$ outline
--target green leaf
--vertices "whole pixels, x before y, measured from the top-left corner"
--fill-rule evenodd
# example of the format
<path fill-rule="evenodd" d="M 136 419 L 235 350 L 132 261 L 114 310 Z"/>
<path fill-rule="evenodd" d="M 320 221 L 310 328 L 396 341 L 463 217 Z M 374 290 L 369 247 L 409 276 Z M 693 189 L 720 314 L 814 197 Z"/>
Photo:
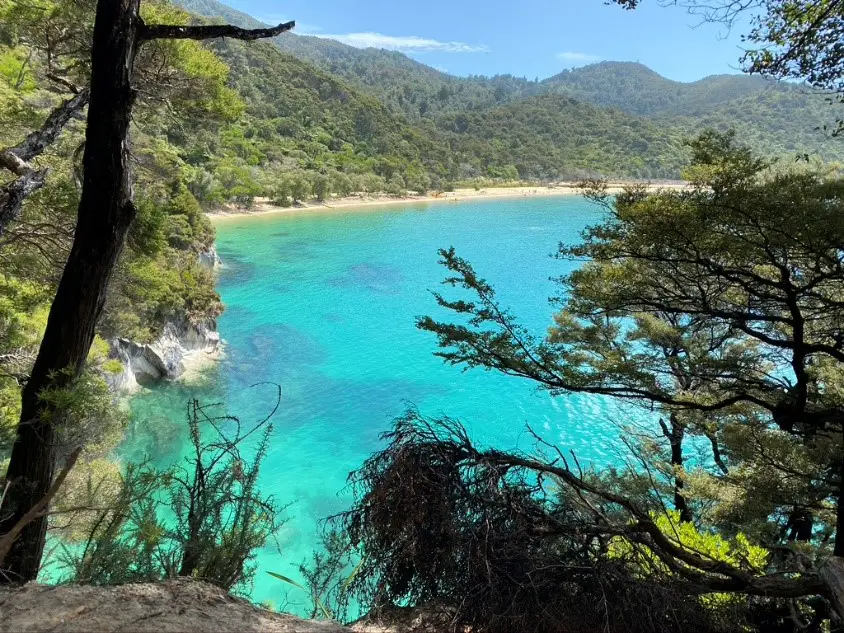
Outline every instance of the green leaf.
<path fill-rule="evenodd" d="M 306 588 L 288 577 L 274 572 L 268 571 L 267 573 L 271 576 L 277 579 L 301 589 L 305 589 Z"/>
<path fill-rule="evenodd" d="M 301 589 L 305 590 L 305 587 L 285 576 L 274 572 L 269 571 L 267 572 L 270 576 Z M 333 615 L 330 610 L 326 607 L 318 597 L 314 595 L 313 598 L 315 603 L 326 619 L 333 619 Z"/>

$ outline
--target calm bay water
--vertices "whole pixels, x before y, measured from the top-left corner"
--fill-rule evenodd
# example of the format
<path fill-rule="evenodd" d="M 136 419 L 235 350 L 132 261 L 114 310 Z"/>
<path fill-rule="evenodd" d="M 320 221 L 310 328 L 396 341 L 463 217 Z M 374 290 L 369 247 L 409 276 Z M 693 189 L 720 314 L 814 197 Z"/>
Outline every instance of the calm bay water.
<path fill-rule="evenodd" d="M 272 442 L 261 476 L 261 490 L 290 505 L 279 541 L 261 551 L 253 599 L 276 601 L 289 589 L 263 572 L 269 570 L 298 578 L 297 567 L 318 544 L 319 520 L 347 506 L 346 476 L 379 446 L 379 435 L 411 404 L 430 417 L 444 414 L 461 419 L 480 444 L 529 450 L 532 445 L 524 430 L 526 423 L 587 461 L 610 462 L 618 432 L 609 419 L 619 420 L 619 412 L 605 399 L 576 396 L 552 398 L 523 381 L 476 370 L 465 373 L 434 358 L 435 337 L 415 329 L 415 316 L 441 314 L 429 291 L 439 289 L 446 272 L 438 263 L 437 249 L 454 245 L 498 291 L 500 300 L 537 334 L 545 332 L 554 310 L 547 300 L 557 289 L 550 279 L 571 270 L 572 264 L 551 258 L 559 242 L 575 242 L 584 227 L 599 220 L 599 210 L 581 198 L 562 197 L 426 204 L 350 212 L 306 212 L 222 220 L 218 226 L 218 249 L 224 263 L 218 285 L 227 308 L 218 325 L 226 346 L 225 358 L 197 385 L 174 384 L 143 393 L 132 400 L 133 421 L 122 455 L 129 460 L 147 455 L 162 466 L 178 460 L 186 446 L 185 405 L 189 397 L 222 404 L 220 410 L 252 422 L 263 417 L 275 404 L 275 388 L 265 382 L 281 384 L 284 397 L 274 419 Z M 306 605 L 306 597 L 293 590 L 288 597 L 292 609 Z"/>

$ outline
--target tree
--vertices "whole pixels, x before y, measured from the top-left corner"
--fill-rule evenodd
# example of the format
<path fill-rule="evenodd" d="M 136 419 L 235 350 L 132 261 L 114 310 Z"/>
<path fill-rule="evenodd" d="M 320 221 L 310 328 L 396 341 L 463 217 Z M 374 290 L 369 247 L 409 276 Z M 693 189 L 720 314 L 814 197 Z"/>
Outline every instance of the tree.
<path fill-rule="evenodd" d="M 607 537 L 619 530 L 641 545 L 677 579 L 690 583 L 689 594 L 721 592 L 796 601 L 823 620 L 825 599 L 844 615 L 839 579 L 844 560 L 844 462 L 841 458 L 844 404 L 839 395 L 844 373 L 844 304 L 838 299 L 844 284 L 844 184 L 805 171 L 775 170 L 725 135 L 710 133 L 694 142 L 689 190 L 652 193 L 633 188 L 613 200 L 598 187 L 589 194 L 609 212 L 606 220 L 586 231 L 582 245 L 561 248 L 561 257 L 592 260 L 563 281 L 562 308 L 548 336 L 536 339 L 496 302 L 494 290 L 454 250 L 443 251 L 443 261 L 453 275 L 446 282 L 470 291 L 471 300 L 437 297 L 440 304 L 460 317 L 459 323 L 422 318 L 418 326 L 437 335 L 445 362 L 497 371 L 531 380 L 553 393 L 580 392 L 612 397 L 675 418 L 663 426 L 669 459 L 628 438 L 627 443 L 637 467 L 613 474 L 585 473 L 560 450 L 547 444 L 551 456 L 541 460 L 493 451 L 456 450 L 456 459 L 470 469 L 493 467 L 555 478 L 572 499 L 584 494 L 590 529 Z M 735 540 L 740 533 L 773 553 L 762 567 L 747 569 L 730 561 L 712 561 L 669 533 L 681 531 L 678 520 Z M 690 467 L 675 451 L 686 428 L 707 437 L 713 448 L 713 462 Z M 661 501 L 670 490 L 679 514 L 671 520 Z M 621 513 L 615 520 L 604 512 L 608 507 Z M 669 517 L 668 539 L 660 522 Z M 459 446 L 452 426 L 446 433 Z"/>
<path fill-rule="evenodd" d="M 431 179 L 424 170 L 420 169 L 413 165 L 408 171 L 406 177 L 406 185 L 408 189 L 416 192 L 420 195 L 425 195 L 431 187 Z"/>
<path fill-rule="evenodd" d="M 312 190 L 314 195 L 319 202 L 324 201 L 331 192 L 331 182 L 328 176 L 317 172 L 311 179 Z"/>
<path fill-rule="evenodd" d="M 251 40 L 275 36 L 293 28 L 293 22 L 272 28 L 251 30 L 225 25 L 180 26 L 176 25 L 148 25 L 140 18 L 140 0 L 98 0 L 92 40 L 90 97 L 83 165 L 83 184 L 73 245 L 52 304 L 45 331 L 33 369 L 22 395 L 21 417 L 6 476 L 8 488 L 6 514 L 0 524 L 0 532 L 7 533 L 25 513 L 47 494 L 54 478 L 57 430 L 63 412 L 40 398 L 46 390 L 68 389 L 80 374 L 93 341 L 95 326 L 105 302 L 107 287 L 137 211 L 132 200 L 131 174 L 128 165 L 128 132 L 135 92 L 132 84 L 134 63 L 142 44 L 160 39 L 205 39 L 227 37 Z M 23 529 L 7 559 L 6 582 L 29 581 L 37 576 L 45 539 L 46 517 L 41 517 Z"/>
<path fill-rule="evenodd" d="M 130 464 L 113 489 L 105 493 L 98 481 L 88 487 L 88 498 L 83 497 L 70 507 L 56 508 L 71 526 L 83 522 L 82 543 L 63 548 L 59 560 L 71 573 L 72 581 L 98 585 L 132 582 L 155 582 L 166 578 L 191 577 L 212 581 L 228 590 L 247 588 L 254 577 L 254 554 L 281 526 L 273 499 L 260 494 L 257 479 L 272 430 L 271 418 L 280 403 L 280 395 L 271 414 L 250 427 L 245 425 L 236 417 L 215 415 L 213 408 L 191 400 L 187 408 L 187 423 L 192 449 L 183 464 L 162 472 L 143 464 Z M 254 456 L 248 460 L 243 453 L 243 442 L 251 437 L 258 439 Z M 158 507 L 162 502 L 172 513 L 172 521 L 162 522 Z"/>
<path fill-rule="evenodd" d="M 21 82 L 26 75 L 34 72 L 35 58 L 44 60 L 42 74 L 49 91 L 64 98 L 47 117 L 40 129 L 34 131 L 17 145 L 0 150 L 0 165 L 17 177 L 0 189 L 0 236 L 19 215 L 24 199 L 43 186 L 49 174 L 49 168 L 36 168 L 30 163 L 53 144 L 69 122 L 80 115 L 88 104 L 89 92 L 87 85 L 90 74 L 89 62 L 77 54 L 80 49 L 90 49 L 91 27 L 89 0 L 56 4 L 0 2 L 0 17 L 3 39 L 13 44 L 25 44 L 27 55 L 20 72 Z"/>
<path fill-rule="evenodd" d="M 32 166 L 31 161 L 42 153 L 46 147 L 53 143 L 68 122 L 83 110 L 87 104 L 89 96 L 88 89 L 75 89 L 74 96 L 62 102 L 48 117 L 40 129 L 31 133 L 18 145 L 0 150 L 0 165 L 18 177 L 0 188 L 0 237 L 4 234 L 6 227 L 17 219 L 25 199 L 43 186 L 49 173 L 48 168 L 38 169 Z"/>
<path fill-rule="evenodd" d="M 295 202 L 300 202 L 306 199 L 311 191 L 311 185 L 308 179 L 307 174 L 301 171 L 295 171 L 286 176 L 290 192 L 291 199 Z"/>
<path fill-rule="evenodd" d="M 404 196 L 407 192 L 407 187 L 403 177 L 398 172 L 392 175 L 387 183 L 385 190 L 388 194 L 395 196 Z"/>
<path fill-rule="evenodd" d="M 23 3 L 4 0 L 0 4 L 0 35 L 11 51 L 19 51 L 24 57 L 16 84 L 19 93 L 27 94 L 26 84 L 33 83 L 39 99 L 60 97 L 60 101 L 44 119 L 44 123 L 17 145 L 0 150 L 0 166 L 11 172 L 16 178 L 0 188 L 0 236 L 18 219 L 24 199 L 43 187 L 51 170 L 48 166 L 34 167 L 32 161 L 51 148 L 74 119 L 84 120 L 84 111 L 88 103 L 90 74 L 90 53 L 93 34 L 94 0 L 45 0 L 35 3 Z M 230 91 L 218 79 L 225 74 L 213 54 L 189 43 L 170 40 L 157 40 L 139 51 L 134 70 L 138 102 L 145 119 L 154 108 L 164 105 L 174 110 L 215 119 L 232 115 L 224 109 L 234 107 Z M 179 21 L 187 15 L 176 9 L 153 1 L 144 4 L 146 17 L 163 21 Z"/>
<path fill-rule="evenodd" d="M 535 457 L 476 447 L 458 421 L 447 418 L 429 420 L 412 411 L 395 422 L 394 428 L 383 436 L 386 446 L 349 477 L 356 501 L 352 509 L 331 521 L 342 541 L 328 560 L 315 560 L 320 570 L 340 569 L 333 582 L 322 581 L 319 601 L 329 603 L 334 613 L 342 612 L 352 599 L 368 606 L 375 621 L 386 621 L 401 608 L 414 607 L 430 630 L 460 631 L 468 628 L 496 633 L 590 633 L 597 630 L 613 633 L 728 633 L 751 630 L 747 600 L 723 594 L 708 596 L 701 580 L 719 580 L 718 568 L 733 569 L 738 577 L 751 577 L 765 555 L 742 537 L 725 538 L 682 524 L 652 499 L 646 505 L 624 506 L 627 498 L 606 491 L 608 480 L 547 444 L 548 454 Z M 657 542 L 672 550 L 690 554 L 688 561 L 670 566 L 652 553 Z M 706 566 L 712 573 L 705 577 L 694 572 L 692 561 Z M 751 589 L 767 601 L 770 582 Z M 819 586 L 817 579 L 805 579 L 809 592 Z M 639 517 L 632 520 L 627 508 L 632 507 Z"/>
<path fill-rule="evenodd" d="M 286 175 L 276 174 L 273 184 L 269 188 L 271 202 L 276 205 L 284 207 L 289 207 L 291 204 L 291 189 L 290 182 Z"/>
<path fill-rule="evenodd" d="M 331 173 L 331 189 L 336 192 L 339 196 L 344 197 L 351 195 L 354 191 L 352 180 L 348 175 L 342 172 L 335 171 Z"/>
<path fill-rule="evenodd" d="M 363 174 L 357 179 L 358 187 L 362 192 L 371 194 L 385 191 L 387 185 L 384 179 L 380 176 L 368 172 L 367 174 Z"/>

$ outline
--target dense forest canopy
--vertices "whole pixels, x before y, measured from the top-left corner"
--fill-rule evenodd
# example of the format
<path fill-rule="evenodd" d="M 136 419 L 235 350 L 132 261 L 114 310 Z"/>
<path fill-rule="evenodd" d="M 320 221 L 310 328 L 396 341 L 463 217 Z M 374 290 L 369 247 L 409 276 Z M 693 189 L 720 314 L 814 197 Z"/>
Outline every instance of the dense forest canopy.
<path fill-rule="evenodd" d="M 830 161 L 842 160 L 841 144 L 829 142 L 823 130 L 840 115 L 841 106 L 831 105 L 827 96 L 810 87 L 739 75 L 712 76 L 692 83 L 673 82 L 637 63 L 604 62 L 561 73 L 539 82 L 506 75 L 491 77 L 455 77 L 429 67 L 398 52 L 375 49 L 359 49 L 329 39 L 296 35 L 277 39 L 274 44 L 288 55 L 331 74 L 335 79 L 379 100 L 397 117 L 434 143 L 460 153 L 459 166 L 441 170 L 452 180 L 494 176 L 520 162 L 520 179 L 558 179 L 591 173 L 595 175 L 650 178 L 679 177 L 678 154 L 688 161 L 681 142 L 707 128 L 736 129 L 738 139 L 765 155 L 790 158 L 805 153 Z M 257 21 L 214 0 L 179 0 L 180 5 L 197 14 L 248 26 L 259 25 Z M 513 131 L 505 142 L 490 143 L 490 134 L 502 131 L 494 121 L 513 116 L 516 120 L 530 122 L 538 116 L 542 122 L 530 130 Z M 589 138 L 598 132 L 613 147 L 611 156 L 595 146 Z M 654 140 L 649 133 L 637 134 L 635 130 L 649 128 L 659 137 L 644 156 L 642 140 Z M 581 103 L 579 107 L 566 107 L 567 99 L 554 100 L 551 95 L 567 96 Z M 474 121 L 470 131 L 455 121 L 461 116 Z M 543 161 L 521 159 L 524 154 L 544 156 Z M 604 108 L 622 110 L 616 113 L 604 112 Z M 657 169 L 642 162 L 660 163 Z"/>

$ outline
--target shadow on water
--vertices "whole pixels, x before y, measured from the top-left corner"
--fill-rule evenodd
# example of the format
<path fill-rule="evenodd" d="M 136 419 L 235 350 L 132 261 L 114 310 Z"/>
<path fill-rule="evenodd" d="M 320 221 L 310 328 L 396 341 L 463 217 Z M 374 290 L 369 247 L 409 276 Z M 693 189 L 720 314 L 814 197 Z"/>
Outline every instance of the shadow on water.
<path fill-rule="evenodd" d="M 362 288 L 378 294 L 400 294 L 404 278 L 400 270 L 392 266 L 380 264 L 361 263 L 349 267 L 343 275 L 330 279 L 329 284 L 336 287 Z"/>
<path fill-rule="evenodd" d="M 276 262 L 293 262 L 297 263 L 319 258 L 318 251 L 310 241 L 297 239 L 298 240 L 282 240 L 274 245 L 273 256 Z"/>
<path fill-rule="evenodd" d="M 224 360 L 228 377 L 241 385 L 267 380 L 282 382 L 291 375 L 297 376 L 310 367 L 317 366 L 326 360 L 326 351 L 315 338 L 296 328 L 286 324 L 264 324 L 251 329 L 247 333 L 231 337 L 230 352 Z"/>
<path fill-rule="evenodd" d="M 220 289 L 231 286 L 247 284 L 255 278 L 257 270 L 257 265 L 246 260 L 245 257 L 230 251 L 219 252 L 219 254 L 224 263 L 219 272 L 218 286 Z"/>

